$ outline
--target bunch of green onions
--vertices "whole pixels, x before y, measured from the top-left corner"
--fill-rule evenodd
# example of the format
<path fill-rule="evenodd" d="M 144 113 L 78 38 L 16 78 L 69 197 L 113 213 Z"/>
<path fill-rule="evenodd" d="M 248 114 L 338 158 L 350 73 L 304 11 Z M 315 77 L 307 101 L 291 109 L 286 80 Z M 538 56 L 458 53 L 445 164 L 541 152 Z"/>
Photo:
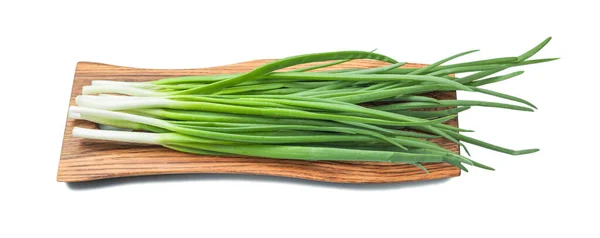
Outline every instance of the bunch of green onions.
<path fill-rule="evenodd" d="M 487 143 L 464 134 L 471 131 L 443 124 L 460 113 L 475 106 L 492 107 L 512 110 L 531 111 L 537 108 L 527 100 L 481 87 L 523 74 L 523 70 L 500 75 L 495 74 L 513 67 L 552 61 L 556 58 L 529 60 L 532 56 L 542 49 L 552 38 L 548 38 L 535 47 L 516 57 L 505 57 L 451 64 L 445 63 L 478 50 L 473 50 L 454 55 L 421 68 L 401 68 L 405 63 L 377 53 L 358 51 L 329 52 L 294 56 L 271 62 L 245 73 L 167 78 L 149 82 L 93 81 L 76 100 L 77 106 L 69 107 L 70 118 L 91 121 L 102 125 L 124 129 L 116 130 L 73 128 L 72 136 L 93 139 L 161 145 L 179 151 L 196 154 L 220 156 L 253 156 L 280 159 L 385 162 L 412 164 L 427 172 L 422 163 L 445 162 L 467 171 L 465 164 L 491 170 L 492 168 L 446 149 L 427 140 L 441 137 L 460 145 L 468 153 L 462 142 L 513 155 L 533 153 L 539 149 L 514 150 Z M 515 104 L 466 100 L 439 100 L 421 95 L 429 92 L 457 90 L 475 92 L 513 101 Z M 376 68 L 331 70 L 327 67 L 358 59 L 366 59 L 387 62 L 386 66 Z M 298 64 L 324 62 L 313 66 L 283 72 L 279 71 Z M 454 77 L 458 73 L 472 73 L 463 77 Z"/>

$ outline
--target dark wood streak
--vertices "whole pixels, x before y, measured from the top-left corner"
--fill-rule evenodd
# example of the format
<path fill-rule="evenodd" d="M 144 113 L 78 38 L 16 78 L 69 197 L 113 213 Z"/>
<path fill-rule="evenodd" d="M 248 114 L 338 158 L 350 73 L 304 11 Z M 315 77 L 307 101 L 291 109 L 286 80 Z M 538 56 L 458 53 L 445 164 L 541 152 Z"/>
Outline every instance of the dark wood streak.
<path fill-rule="evenodd" d="M 71 137 L 71 131 L 74 126 L 94 128 L 95 124 L 83 121 L 67 120 L 58 172 L 57 180 L 63 182 L 76 182 L 130 176 L 191 173 L 258 174 L 343 183 L 384 183 L 434 179 L 460 176 L 460 169 L 445 163 L 428 163 L 424 165 L 431 173 L 427 174 L 412 165 L 373 162 L 306 161 L 273 159 L 249 157 L 214 157 L 188 154 L 153 145 L 138 145 L 123 143 L 107 143 Z M 75 97 L 80 94 L 83 86 L 88 85 L 94 80 L 147 81 L 168 77 L 245 72 L 272 60 L 256 60 L 231 65 L 199 69 L 146 69 L 123 67 L 97 63 L 81 62 L 77 64 L 71 98 L 70 105 L 75 105 Z M 377 67 L 387 64 L 369 60 L 357 60 L 331 67 L 335 69 Z M 456 99 L 456 92 L 436 92 L 427 95 L 440 99 Z M 458 153 L 458 146 L 444 139 L 434 139 L 432 141 Z M 447 124 L 458 126 L 458 119 L 453 119 Z M 408 64 L 402 67 L 423 67 L 418 64 Z"/>

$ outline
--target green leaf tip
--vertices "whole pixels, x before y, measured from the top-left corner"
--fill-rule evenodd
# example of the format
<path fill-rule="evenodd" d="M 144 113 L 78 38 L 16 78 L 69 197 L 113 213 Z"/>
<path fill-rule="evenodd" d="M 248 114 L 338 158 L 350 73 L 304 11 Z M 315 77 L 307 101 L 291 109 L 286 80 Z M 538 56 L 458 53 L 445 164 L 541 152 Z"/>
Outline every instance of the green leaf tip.
<path fill-rule="evenodd" d="M 518 76 L 524 73 L 526 71 L 520 70 L 522 71 L 517 71 L 510 74 L 508 74 L 512 77 Z"/>
<path fill-rule="evenodd" d="M 467 172 L 469 172 L 467 168 L 460 163 L 461 162 L 451 159 L 447 159 L 449 160 L 444 161 L 454 166 L 459 168 L 461 170 Z"/>
<path fill-rule="evenodd" d="M 472 160 L 470 160 L 473 164 L 473 166 L 484 169 L 492 171 L 495 171 L 495 169 L 486 165 L 480 163 Z"/>
<path fill-rule="evenodd" d="M 552 38 L 553 37 L 549 37 L 537 45 L 533 48 L 528 51 L 517 57 L 518 58 L 518 62 L 521 62 L 529 58 L 534 55 L 542 49 Z"/>
<path fill-rule="evenodd" d="M 511 154 L 513 155 L 522 155 L 534 153 L 539 151 L 541 149 L 533 148 L 535 149 L 530 149 L 515 151 L 515 152 Z"/>
<path fill-rule="evenodd" d="M 410 164 L 415 166 L 422 170 L 427 174 L 431 174 L 430 173 L 425 167 L 418 163 L 410 163 Z"/>
<path fill-rule="evenodd" d="M 466 146 L 462 143 L 458 142 L 460 143 L 458 143 L 460 147 L 462 147 L 465 152 L 468 156 L 472 156 L 471 155 L 469 151 Z"/>

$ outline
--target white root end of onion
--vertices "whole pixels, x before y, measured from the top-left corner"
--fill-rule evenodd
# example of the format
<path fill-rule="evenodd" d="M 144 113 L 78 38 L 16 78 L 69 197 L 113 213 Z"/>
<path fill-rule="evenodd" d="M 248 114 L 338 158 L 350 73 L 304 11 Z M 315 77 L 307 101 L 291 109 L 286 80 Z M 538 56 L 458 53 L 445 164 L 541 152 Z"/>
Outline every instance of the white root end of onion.
<path fill-rule="evenodd" d="M 78 106 L 90 108 L 110 110 L 127 110 L 131 109 L 152 108 L 164 107 L 171 104 L 173 102 L 171 100 L 159 98 L 132 97 L 125 99 L 117 96 L 115 97 L 98 96 L 86 95 L 80 95 L 76 97 L 76 103 Z"/>
<path fill-rule="evenodd" d="M 105 130 L 120 131 L 133 131 L 133 129 L 125 128 L 114 127 L 112 126 L 102 124 L 98 124 L 98 126 L 101 130 Z"/>
<path fill-rule="evenodd" d="M 96 96 L 103 98 L 121 99 L 122 100 L 135 99 L 140 97 L 130 96 L 121 95 L 107 94 L 99 94 Z"/>
<path fill-rule="evenodd" d="M 155 133 L 139 132 L 118 131 L 104 130 L 89 129 L 85 128 L 75 127 L 72 131 L 72 136 L 81 138 L 101 140 L 115 141 L 132 143 L 153 144 L 159 144 L 160 134 Z"/>
<path fill-rule="evenodd" d="M 126 86 L 140 88 L 151 89 L 155 89 L 160 88 L 160 87 L 151 83 L 145 82 L 123 82 L 119 81 L 99 80 L 93 80 L 90 85 L 109 85 Z"/>
<path fill-rule="evenodd" d="M 127 113 L 120 112 L 116 112 L 92 108 L 81 107 L 75 106 L 71 106 L 69 109 L 70 112 L 79 113 L 85 118 L 87 115 L 91 116 L 108 119 L 119 120 L 138 123 L 164 128 L 171 126 L 171 124 L 165 121 L 158 119 L 154 118 L 135 115 Z"/>
<path fill-rule="evenodd" d="M 121 94 L 133 96 L 162 96 L 166 95 L 166 94 L 147 89 L 128 86 L 118 85 L 92 85 L 90 86 L 84 86 L 82 90 L 82 94 L 85 95 L 95 94 L 110 93 Z"/>
<path fill-rule="evenodd" d="M 81 120 L 82 118 L 80 113 L 76 113 L 69 111 L 68 114 L 68 118 L 71 119 Z"/>

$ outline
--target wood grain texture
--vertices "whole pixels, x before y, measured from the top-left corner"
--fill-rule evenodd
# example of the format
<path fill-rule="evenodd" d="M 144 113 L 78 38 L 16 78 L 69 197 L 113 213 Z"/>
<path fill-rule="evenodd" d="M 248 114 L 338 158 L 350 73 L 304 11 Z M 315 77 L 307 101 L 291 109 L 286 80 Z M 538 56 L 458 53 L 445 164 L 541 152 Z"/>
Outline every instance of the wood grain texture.
<path fill-rule="evenodd" d="M 424 165 L 431 173 L 427 174 L 415 166 L 400 164 L 369 162 L 342 162 L 286 160 L 246 157 L 214 157 L 188 154 L 170 150 L 162 147 L 89 140 L 71 137 L 71 132 L 74 126 L 95 128 L 95 124 L 86 121 L 67 119 L 57 177 L 59 182 L 77 182 L 128 176 L 194 173 L 233 173 L 271 175 L 330 182 L 347 183 L 384 183 L 435 179 L 460 176 L 460 169 L 445 163 L 429 163 Z M 230 65 L 199 69 L 147 69 L 123 67 L 82 61 L 77 64 L 70 102 L 70 105 L 75 105 L 75 97 L 81 94 L 82 87 L 90 84 L 92 80 L 147 81 L 168 77 L 246 72 L 271 60 L 257 60 Z M 350 68 L 369 68 L 382 66 L 387 63 L 368 60 L 356 60 L 331 67 L 335 69 Z M 458 146 L 444 139 L 434 139 L 433 141 L 452 151 L 459 152 Z M 454 92 L 434 93 L 428 95 L 440 99 L 456 99 L 455 91 Z M 447 123 L 457 126 L 459 120 L 455 119 Z M 423 67 L 418 64 L 409 64 L 403 67 Z"/>

